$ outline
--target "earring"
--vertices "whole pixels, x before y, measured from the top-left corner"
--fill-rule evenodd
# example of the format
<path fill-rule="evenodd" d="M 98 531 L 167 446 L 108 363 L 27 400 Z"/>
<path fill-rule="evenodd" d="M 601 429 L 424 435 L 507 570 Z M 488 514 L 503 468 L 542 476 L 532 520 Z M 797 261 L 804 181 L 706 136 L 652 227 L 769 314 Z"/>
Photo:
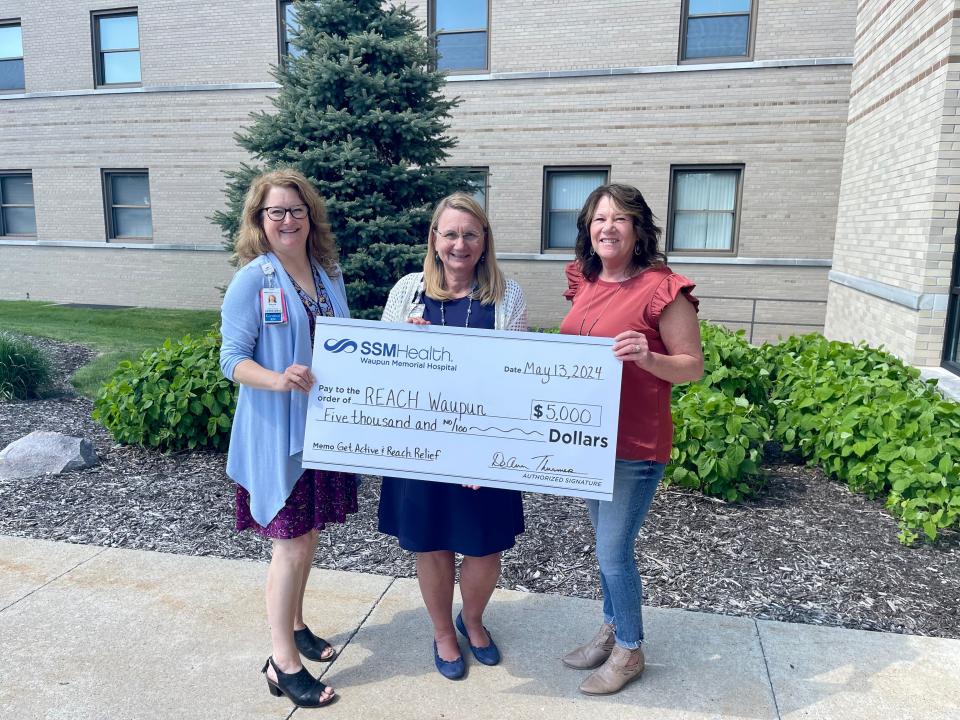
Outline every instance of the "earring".
<path fill-rule="evenodd" d="M 639 242 L 638 241 L 635 245 L 634 255 L 640 256 L 642 253 L 641 247 Z"/>
<path fill-rule="evenodd" d="M 591 257 L 595 256 L 595 250 L 591 244 L 589 255 Z"/>
<path fill-rule="evenodd" d="M 438 264 L 442 263 L 441 262 L 438 252 L 435 252 L 435 262 Z"/>
<path fill-rule="evenodd" d="M 485 253 L 482 253 L 479 259 L 479 263 L 482 264 L 485 262 Z"/>

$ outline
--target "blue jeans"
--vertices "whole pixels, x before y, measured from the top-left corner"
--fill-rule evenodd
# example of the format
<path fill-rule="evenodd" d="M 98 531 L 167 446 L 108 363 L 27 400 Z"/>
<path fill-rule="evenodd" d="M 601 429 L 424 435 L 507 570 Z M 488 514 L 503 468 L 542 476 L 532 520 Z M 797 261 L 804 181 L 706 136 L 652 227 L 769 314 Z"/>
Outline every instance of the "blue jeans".
<path fill-rule="evenodd" d="M 638 648 L 644 639 L 642 617 L 642 584 L 635 558 L 635 543 L 665 469 L 665 464 L 649 461 L 618 460 L 615 466 L 613 497 L 611 501 L 586 500 L 587 508 L 596 536 L 596 551 L 600 569 L 601 584 L 604 601 L 603 605 L 604 621 L 615 626 L 616 643 L 624 648 L 633 649 Z"/>

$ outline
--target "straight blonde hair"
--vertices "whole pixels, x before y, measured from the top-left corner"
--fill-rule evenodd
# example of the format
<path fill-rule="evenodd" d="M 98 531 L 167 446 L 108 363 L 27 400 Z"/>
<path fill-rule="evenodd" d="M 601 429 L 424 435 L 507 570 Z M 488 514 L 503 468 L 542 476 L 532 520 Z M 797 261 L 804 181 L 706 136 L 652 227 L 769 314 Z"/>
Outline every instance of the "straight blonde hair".
<path fill-rule="evenodd" d="M 263 202 L 270 189 L 274 187 L 294 189 L 307 209 L 310 225 L 307 240 L 307 255 L 317 262 L 332 278 L 338 274 L 338 252 L 328 220 L 324 203 L 317 191 L 302 173 L 292 168 L 281 168 L 261 174 L 254 179 L 245 197 L 240 227 L 234 249 L 233 259 L 239 265 L 244 265 L 270 250 L 269 242 L 263 230 Z"/>
<path fill-rule="evenodd" d="M 486 214 L 480 205 L 469 194 L 458 192 L 441 199 L 434 210 L 428 233 L 427 248 L 423 269 L 425 294 L 435 300 L 454 300 L 446 286 L 444 268 L 435 247 L 435 236 L 440 216 L 445 210 L 450 209 L 466 212 L 479 221 L 482 226 L 485 240 L 484 250 L 475 269 L 477 288 L 472 296 L 483 304 L 494 305 L 503 299 L 506 289 L 506 281 L 497 264 L 493 235 Z"/>

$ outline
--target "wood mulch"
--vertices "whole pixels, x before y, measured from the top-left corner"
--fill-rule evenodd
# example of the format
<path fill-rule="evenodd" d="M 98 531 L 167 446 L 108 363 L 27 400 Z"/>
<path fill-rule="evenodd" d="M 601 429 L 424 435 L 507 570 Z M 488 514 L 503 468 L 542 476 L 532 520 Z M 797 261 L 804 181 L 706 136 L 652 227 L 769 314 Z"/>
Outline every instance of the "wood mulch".
<path fill-rule="evenodd" d="M 658 492 L 642 533 L 637 552 L 647 605 L 795 622 L 956 638 L 960 636 L 960 535 L 947 532 L 937 544 L 906 548 L 897 541 L 897 524 L 879 502 L 855 494 L 813 469 L 774 453 L 765 466 L 769 483 L 760 498 L 734 506 L 671 486 Z M 52 430 L 92 439 L 102 464 L 82 471 L 0 483 L 0 534 L 184 554 L 268 560 L 270 545 L 255 534 L 234 532 L 234 484 L 224 475 L 225 455 L 205 452 L 167 454 L 115 444 L 109 434 L 90 418 L 91 402 L 68 393 L 62 381 L 57 396 L 41 400 L 0 404 L 0 448 L 34 430 Z M 529 493 L 525 497 L 526 530 L 514 548 L 504 554 L 501 587 L 532 592 L 599 598 L 599 583 L 590 525 L 582 501 Z M 413 557 L 375 529 L 380 482 L 368 477 L 361 487 L 359 512 L 346 523 L 324 530 L 316 561 L 318 567 L 409 577 L 414 575 Z M 62 379 L 90 359 L 90 350 L 47 340 L 37 340 L 54 358 Z"/>

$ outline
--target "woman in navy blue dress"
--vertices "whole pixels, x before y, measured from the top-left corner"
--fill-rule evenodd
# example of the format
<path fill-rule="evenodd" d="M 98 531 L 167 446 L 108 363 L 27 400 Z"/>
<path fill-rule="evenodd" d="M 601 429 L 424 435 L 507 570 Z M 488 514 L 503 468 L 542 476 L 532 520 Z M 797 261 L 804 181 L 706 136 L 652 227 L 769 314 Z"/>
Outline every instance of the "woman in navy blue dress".
<path fill-rule="evenodd" d="M 517 491 L 385 477 L 382 482 L 379 515 L 379 531 L 396 536 L 402 548 L 417 553 L 417 573 L 421 592 L 434 627 L 434 661 L 439 673 L 452 680 L 464 676 L 465 663 L 457 641 L 457 630 L 464 635 L 476 660 L 490 666 L 500 662 L 499 650 L 483 623 L 483 613 L 500 576 L 500 554 L 514 545 L 516 536 L 524 531 L 521 495 Z M 384 321 L 494 329 L 526 330 L 526 305 L 518 284 L 504 278 L 496 263 L 493 239 L 485 213 L 469 194 L 458 193 L 443 199 L 434 210 L 423 273 L 408 274 L 394 286 L 382 317 Z M 455 577 L 455 554 L 464 555 L 459 574 L 463 609 L 454 622 L 452 611 Z"/>

